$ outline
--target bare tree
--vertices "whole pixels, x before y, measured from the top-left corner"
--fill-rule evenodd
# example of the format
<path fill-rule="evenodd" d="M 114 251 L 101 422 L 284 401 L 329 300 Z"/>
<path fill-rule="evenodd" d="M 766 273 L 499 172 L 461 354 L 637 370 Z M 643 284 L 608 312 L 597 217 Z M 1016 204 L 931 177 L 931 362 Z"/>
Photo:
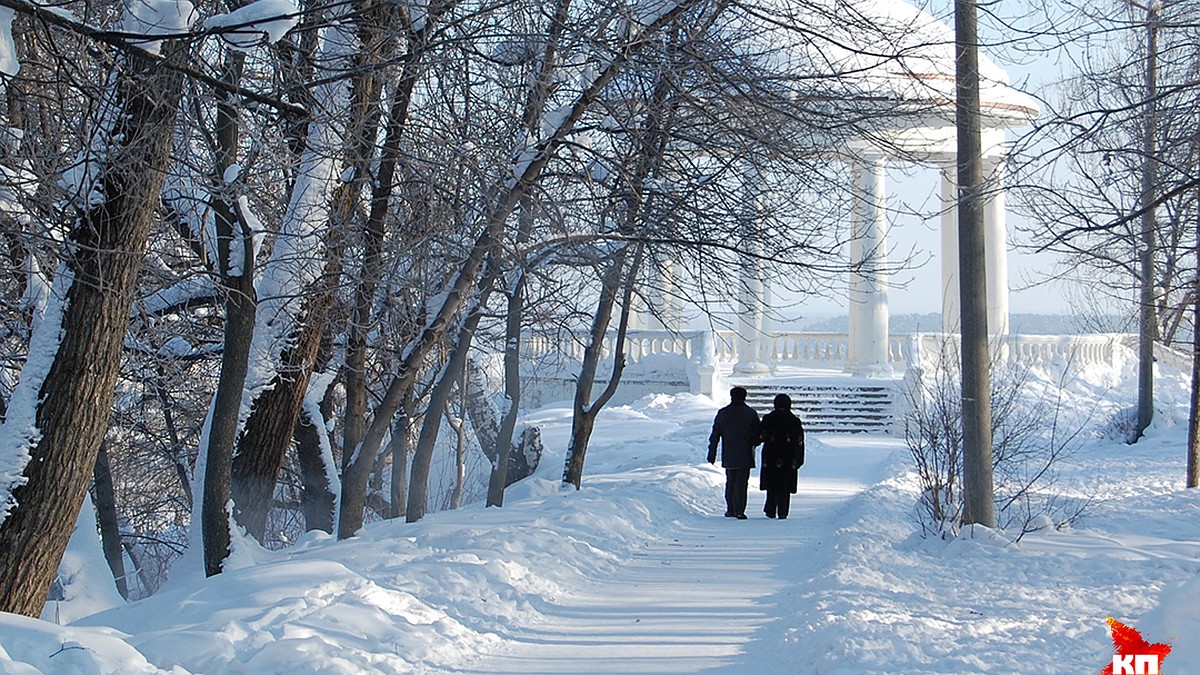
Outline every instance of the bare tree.
<path fill-rule="evenodd" d="M 1091 293 L 1112 293 L 1138 317 L 1139 349 L 1139 387 L 1136 426 L 1130 430 L 1130 443 L 1138 439 L 1153 416 L 1153 344 L 1170 344 L 1185 324 L 1186 309 L 1193 289 L 1195 237 L 1189 225 L 1195 214 L 1196 161 L 1190 140 L 1195 128 L 1195 11 L 1185 3 L 1151 4 L 1120 2 L 1100 6 L 1086 5 L 1075 8 L 1085 30 L 1063 27 L 1059 34 L 1073 41 L 1077 72 L 1062 84 L 1064 104 L 1051 111 L 1025 142 L 1045 144 L 1029 166 L 1017 192 L 1030 216 L 1032 234 L 1038 247 L 1066 254 L 1065 268 L 1079 270 Z"/>

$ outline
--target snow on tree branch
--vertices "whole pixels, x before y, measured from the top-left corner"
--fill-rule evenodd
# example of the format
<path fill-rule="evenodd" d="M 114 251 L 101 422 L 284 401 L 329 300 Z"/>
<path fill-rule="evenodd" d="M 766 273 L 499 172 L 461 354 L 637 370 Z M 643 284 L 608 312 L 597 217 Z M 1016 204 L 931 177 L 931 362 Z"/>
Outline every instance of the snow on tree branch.
<path fill-rule="evenodd" d="M 246 51 L 263 44 L 273 44 L 277 42 L 298 23 L 299 9 L 294 0 L 258 0 L 232 12 L 216 15 L 207 19 L 203 23 L 205 29 L 216 29 L 231 48 Z"/>

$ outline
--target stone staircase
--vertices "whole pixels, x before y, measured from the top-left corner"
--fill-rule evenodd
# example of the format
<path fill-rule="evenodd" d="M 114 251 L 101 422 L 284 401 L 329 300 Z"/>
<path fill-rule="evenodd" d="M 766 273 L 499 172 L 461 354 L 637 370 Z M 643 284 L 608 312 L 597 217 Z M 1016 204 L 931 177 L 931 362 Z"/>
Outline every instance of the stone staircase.
<path fill-rule="evenodd" d="M 779 384 L 763 382 L 737 383 L 747 389 L 749 405 L 763 415 L 773 409 L 773 399 L 776 394 L 785 393 L 792 398 L 792 411 L 801 419 L 808 433 L 890 433 L 893 427 L 897 394 L 894 383 L 887 381 L 856 380 L 844 383 Z"/>

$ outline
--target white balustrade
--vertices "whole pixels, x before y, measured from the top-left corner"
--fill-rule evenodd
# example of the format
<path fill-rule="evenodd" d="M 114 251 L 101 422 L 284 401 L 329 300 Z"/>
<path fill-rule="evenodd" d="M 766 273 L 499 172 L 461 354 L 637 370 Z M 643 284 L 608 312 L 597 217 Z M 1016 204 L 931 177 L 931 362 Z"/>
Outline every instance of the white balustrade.
<path fill-rule="evenodd" d="M 1129 343 L 1131 336 L 1112 334 L 1057 336 L 1016 334 L 997 338 L 993 348 L 1004 351 L 1011 360 L 1031 366 L 1082 366 L 1113 363 L 1117 346 Z M 632 330 L 626 335 L 626 364 L 636 364 L 656 356 L 676 356 L 705 365 L 730 365 L 738 362 L 738 343 L 735 332 L 727 330 L 675 332 L 663 330 Z M 763 336 L 767 346 L 762 355 L 774 366 L 800 366 L 836 368 L 846 363 L 850 341 L 845 333 L 817 332 L 772 332 Z M 890 334 L 887 347 L 888 362 L 903 368 L 919 365 L 924 359 L 926 368 L 944 359 L 958 359 L 958 335 L 954 333 Z M 527 357 L 539 358 L 556 353 L 576 361 L 582 358 L 583 345 L 576 341 L 558 341 L 554 335 L 526 332 L 522 349 Z M 616 333 L 610 333 L 602 344 L 605 358 L 611 358 Z"/>

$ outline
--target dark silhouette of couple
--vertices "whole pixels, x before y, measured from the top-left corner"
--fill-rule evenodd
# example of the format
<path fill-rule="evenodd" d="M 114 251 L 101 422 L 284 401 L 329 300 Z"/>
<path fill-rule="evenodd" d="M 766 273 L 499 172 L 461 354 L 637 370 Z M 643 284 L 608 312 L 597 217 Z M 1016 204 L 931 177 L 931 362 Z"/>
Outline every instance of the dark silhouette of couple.
<path fill-rule="evenodd" d="M 725 499 L 726 505 L 725 517 L 744 519 L 750 473 L 755 466 L 755 446 L 762 444 L 762 464 L 760 474 L 760 489 L 766 491 L 765 513 L 768 518 L 784 519 L 788 517 L 791 496 L 797 490 L 797 471 L 804 462 L 804 432 L 802 423 L 791 411 L 791 397 L 781 393 L 774 397 L 774 410 L 762 418 L 746 403 L 747 391 L 742 387 L 733 387 L 730 391 L 731 403 L 717 412 L 709 439 L 707 460 L 715 465 L 719 444 L 721 464 L 726 474 Z"/>

